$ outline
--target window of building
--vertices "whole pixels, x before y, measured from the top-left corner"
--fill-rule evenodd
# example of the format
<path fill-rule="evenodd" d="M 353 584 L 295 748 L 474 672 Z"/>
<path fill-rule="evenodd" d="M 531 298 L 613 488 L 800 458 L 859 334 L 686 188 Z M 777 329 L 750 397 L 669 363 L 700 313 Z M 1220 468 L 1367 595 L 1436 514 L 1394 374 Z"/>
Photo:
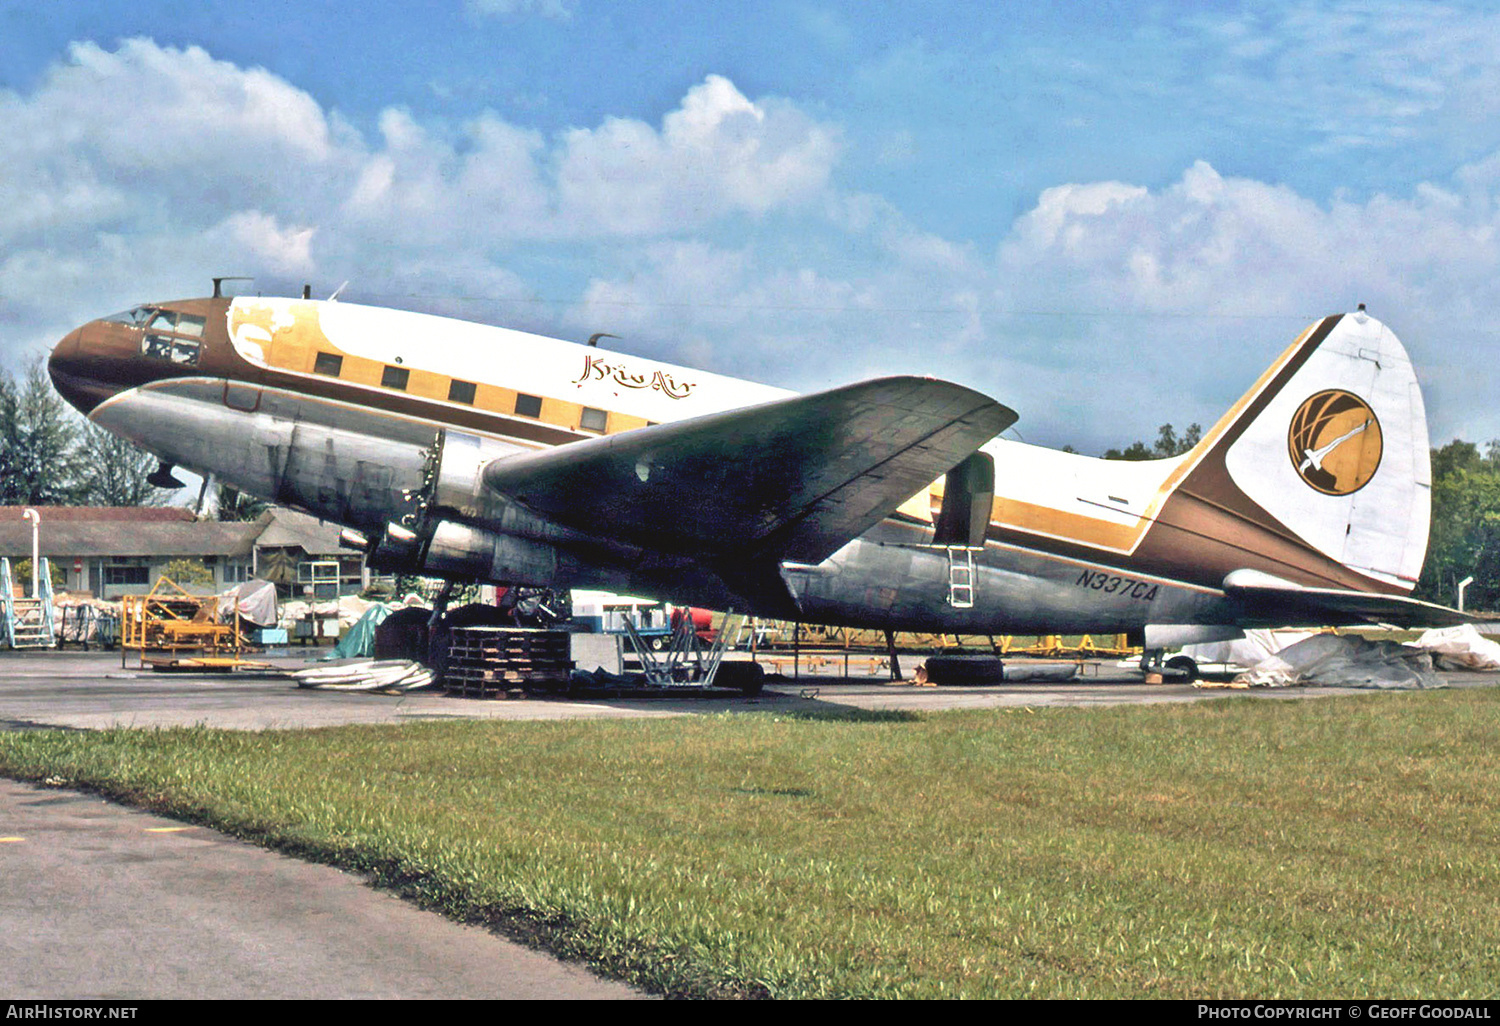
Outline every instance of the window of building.
<path fill-rule="evenodd" d="M 338 377 L 341 373 L 342 359 L 341 355 L 324 352 L 319 352 L 316 357 L 314 368 L 316 374 Z"/>
<path fill-rule="evenodd" d="M 608 416 L 606 411 L 592 408 L 583 408 L 580 425 L 583 430 L 603 433 L 606 429 Z"/>
<path fill-rule="evenodd" d="M 458 380 L 451 380 L 448 396 L 449 401 L 473 405 L 475 401 L 476 393 L 476 387 L 474 383 Z"/>
<path fill-rule="evenodd" d="M 537 418 L 541 416 L 542 402 L 541 397 L 525 394 L 518 394 L 515 406 L 515 413 L 522 416 Z"/>
<path fill-rule="evenodd" d="M 109 586 L 142 586 L 148 584 L 149 574 L 149 567 L 142 565 L 107 565 L 103 568 L 104 576 L 104 585 Z"/>
<path fill-rule="evenodd" d="M 409 369 L 402 367 L 387 365 L 383 370 L 381 383 L 383 387 L 400 390 L 406 390 L 409 378 Z"/>
<path fill-rule="evenodd" d="M 224 583 L 238 584 L 247 582 L 252 579 L 251 566 L 247 563 L 227 562 L 223 568 L 223 579 Z"/>

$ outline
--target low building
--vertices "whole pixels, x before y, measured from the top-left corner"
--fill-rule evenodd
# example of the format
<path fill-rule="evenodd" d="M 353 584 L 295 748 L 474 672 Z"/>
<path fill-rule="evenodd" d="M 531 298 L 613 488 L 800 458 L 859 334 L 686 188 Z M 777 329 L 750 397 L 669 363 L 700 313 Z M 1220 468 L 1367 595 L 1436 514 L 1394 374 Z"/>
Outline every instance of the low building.
<path fill-rule="evenodd" d="M 362 557 L 339 548 L 339 528 L 287 508 L 271 507 L 252 522 L 223 522 L 197 519 L 190 510 L 166 507 L 38 507 L 40 555 L 49 559 L 61 591 L 86 592 L 105 600 L 146 592 L 172 563 L 182 560 L 199 563 L 212 575 L 211 583 L 176 582 L 196 593 L 213 594 L 255 577 L 274 581 L 285 597 L 304 597 L 315 587 L 320 597 L 357 590 L 365 583 Z M 15 563 L 32 555 L 32 524 L 22 517 L 24 507 L 0 507 L 0 554 Z"/>

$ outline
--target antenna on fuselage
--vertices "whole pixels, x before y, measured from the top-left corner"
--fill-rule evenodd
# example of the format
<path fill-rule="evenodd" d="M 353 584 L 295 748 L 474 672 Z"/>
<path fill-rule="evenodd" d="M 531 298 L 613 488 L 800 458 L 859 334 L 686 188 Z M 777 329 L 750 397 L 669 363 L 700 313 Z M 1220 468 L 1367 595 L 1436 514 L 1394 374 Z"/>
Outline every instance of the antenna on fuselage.
<path fill-rule="evenodd" d="M 336 302 L 339 295 L 350 282 L 346 279 L 329 297 L 328 302 Z"/>
<path fill-rule="evenodd" d="M 213 288 L 212 298 L 222 298 L 222 283 L 226 281 L 233 281 L 238 280 L 253 281 L 254 277 L 244 276 L 222 276 L 212 278 Z"/>
<path fill-rule="evenodd" d="M 590 336 L 586 344 L 588 346 L 596 348 L 599 338 L 619 338 L 621 337 L 613 334 L 600 332 Z"/>

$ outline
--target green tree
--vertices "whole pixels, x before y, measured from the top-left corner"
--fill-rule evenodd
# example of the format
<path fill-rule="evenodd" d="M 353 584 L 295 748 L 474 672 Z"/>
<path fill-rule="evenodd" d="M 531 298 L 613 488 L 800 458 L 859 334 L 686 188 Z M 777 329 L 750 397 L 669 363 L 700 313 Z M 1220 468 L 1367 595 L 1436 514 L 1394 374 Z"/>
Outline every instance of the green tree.
<path fill-rule="evenodd" d="M 157 579 L 164 577 L 181 586 L 204 585 L 211 585 L 215 582 L 213 572 L 201 559 L 179 558 L 167 562 L 162 568 Z"/>
<path fill-rule="evenodd" d="M 92 506 L 137 506 L 162 504 L 173 493 L 150 485 L 145 478 L 156 469 L 157 459 L 138 448 L 133 443 L 86 421 L 81 431 L 83 503 Z"/>
<path fill-rule="evenodd" d="M 1142 441 L 1136 441 L 1124 449 L 1109 449 L 1102 455 L 1105 459 L 1128 460 L 1144 460 L 1166 458 L 1183 454 L 1191 450 L 1202 438 L 1202 428 L 1197 422 L 1190 425 L 1179 439 L 1171 422 L 1160 426 L 1156 442 L 1150 447 Z"/>
<path fill-rule="evenodd" d="M 219 484 L 217 488 L 217 509 L 216 518 L 220 521 L 252 521 L 257 519 L 271 504 L 241 492 L 231 486 Z"/>
<path fill-rule="evenodd" d="M 1470 575 L 1475 579 L 1466 592 L 1465 607 L 1492 609 L 1500 605 L 1500 443 L 1491 441 L 1484 456 L 1473 443 L 1457 440 L 1432 451 L 1432 517 L 1427 555 L 1414 597 L 1455 606 L 1459 581 Z"/>
<path fill-rule="evenodd" d="M 84 462 L 79 445 L 79 422 L 66 403 L 53 391 L 40 357 L 31 364 L 20 382 L 8 376 L 0 377 L 0 505 L 76 504 L 82 500 Z"/>

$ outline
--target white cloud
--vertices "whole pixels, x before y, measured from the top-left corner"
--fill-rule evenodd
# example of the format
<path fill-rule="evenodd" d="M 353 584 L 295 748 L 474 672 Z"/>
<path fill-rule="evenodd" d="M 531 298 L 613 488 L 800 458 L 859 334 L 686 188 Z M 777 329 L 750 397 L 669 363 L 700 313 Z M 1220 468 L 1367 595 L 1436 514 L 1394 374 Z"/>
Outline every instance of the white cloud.
<path fill-rule="evenodd" d="M 178 49 L 132 38 L 111 52 L 91 43 L 78 43 L 28 93 L 0 92 L 0 134 L 9 140 L 0 198 L 9 215 L 0 223 L 0 321 L 25 326 L 37 319 L 26 294 L 50 295 L 55 309 L 59 284 L 108 309 L 140 300 L 150 282 L 167 282 L 161 295 L 182 295 L 214 273 L 250 273 L 292 285 L 320 274 L 353 279 L 371 294 L 406 295 L 439 281 L 464 283 L 462 295 L 488 282 L 508 296 L 530 292 L 513 273 L 496 266 L 491 255 L 519 242 L 592 247 L 619 236 L 651 238 L 700 230 L 738 214 L 759 217 L 804 203 L 824 189 L 837 154 L 836 131 L 777 99 L 752 101 L 719 75 L 694 86 L 658 125 L 617 118 L 550 138 L 486 111 L 454 130 L 439 130 L 395 106 L 380 113 L 377 138 L 367 139 L 305 92 L 263 69 L 238 67 L 196 47 Z M 44 329 L 8 333 L 6 346 L 50 343 L 55 321 Z M 419 267 L 429 285 L 410 280 Z"/>
<path fill-rule="evenodd" d="M 73 324 L 135 301 L 203 292 L 212 273 L 258 273 L 265 288 L 354 281 L 346 296 L 576 335 L 611 330 L 640 351 L 794 387 L 814 388 L 892 371 L 940 374 L 981 388 L 1019 409 L 1027 438 L 1096 449 L 1154 435 L 1158 422 L 1208 421 L 1239 394 L 1309 318 L 1365 302 L 1408 341 L 1433 386 L 1434 436 L 1500 437 L 1482 374 L 1500 346 L 1489 312 L 1500 305 L 1500 154 L 1475 160 L 1449 179 L 1364 199 L 1313 200 L 1285 185 L 1223 174 L 1201 161 L 1159 189 L 1121 181 L 1079 181 L 1046 188 L 991 254 L 912 224 L 889 200 L 836 187 L 842 131 L 783 98 L 749 99 L 726 78 L 709 75 L 656 123 L 619 117 L 549 137 L 489 112 L 447 129 L 394 107 L 380 114 L 377 136 L 367 139 L 296 87 L 260 69 L 242 69 L 200 51 L 131 40 L 112 53 L 81 43 L 28 94 L 0 93 L 0 131 L 10 142 L 0 186 L 0 317 L 8 350 L 51 343 Z M 1248 27 L 1235 38 L 1245 61 L 1275 53 Z"/>
<path fill-rule="evenodd" d="M 282 229 L 276 218 L 258 211 L 243 211 L 230 216 L 222 225 L 227 239 L 278 274 L 290 276 L 306 275 L 313 271 L 314 265 L 310 249 L 316 229 L 304 227 Z"/>
<path fill-rule="evenodd" d="M 465 0 L 465 8 L 471 15 L 479 17 L 490 16 L 512 16 L 532 14 L 559 20 L 571 20 L 573 13 L 573 4 L 565 0 Z"/>
<path fill-rule="evenodd" d="M 839 150 L 835 131 L 808 118 L 788 102 L 750 102 L 724 77 L 712 75 L 689 91 L 680 107 L 666 116 L 660 132 L 637 120 L 611 119 L 598 129 L 570 131 L 558 159 L 558 186 L 562 222 L 623 234 L 663 233 L 697 227 L 733 212 L 761 214 L 775 207 L 800 203 L 825 187 Z"/>

